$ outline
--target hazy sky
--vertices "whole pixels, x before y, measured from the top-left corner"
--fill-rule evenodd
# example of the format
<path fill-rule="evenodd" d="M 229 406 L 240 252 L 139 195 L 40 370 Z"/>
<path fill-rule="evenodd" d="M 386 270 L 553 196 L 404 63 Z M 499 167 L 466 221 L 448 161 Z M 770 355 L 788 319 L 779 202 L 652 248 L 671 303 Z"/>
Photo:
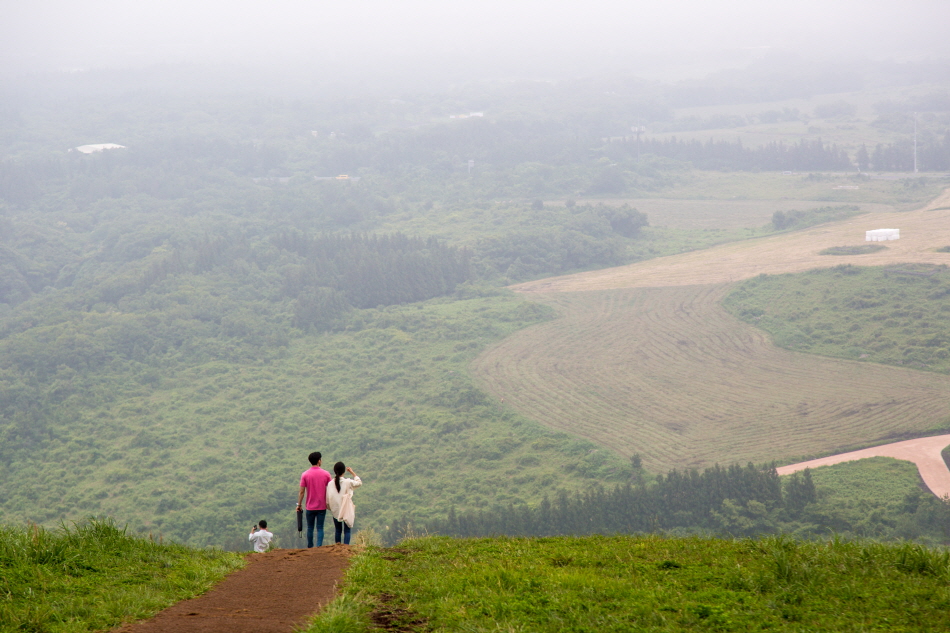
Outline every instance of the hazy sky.
<path fill-rule="evenodd" d="M 595 73 L 599 68 L 632 70 L 675 52 L 693 54 L 705 52 L 758 53 L 769 47 L 829 58 L 950 57 L 946 28 L 950 23 L 950 3 L 946 0 L 873 0 L 867 1 L 761 0 L 535 1 L 308 0 L 209 0 L 0 0 L 0 68 L 5 72 L 137 67 L 160 63 L 242 64 L 266 68 L 297 68 L 319 73 L 365 73 L 416 70 L 423 73 L 454 68 L 468 74 L 504 76 Z"/>

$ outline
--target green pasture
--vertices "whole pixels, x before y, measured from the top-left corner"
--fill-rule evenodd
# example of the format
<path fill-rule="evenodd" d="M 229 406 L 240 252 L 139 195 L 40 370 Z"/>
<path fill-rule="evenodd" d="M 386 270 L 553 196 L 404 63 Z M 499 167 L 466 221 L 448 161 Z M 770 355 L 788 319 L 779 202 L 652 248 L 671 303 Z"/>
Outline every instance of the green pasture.
<path fill-rule="evenodd" d="M 875 362 L 943 373 L 950 372 L 950 324 L 946 317 L 950 309 L 950 277 L 945 266 L 902 264 L 889 267 L 864 267 L 847 265 L 795 274 L 764 275 L 742 282 L 724 299 L 723 304 L 732 314 L 769 332 L 777 345 L 790 349 L 867 362 Z"/>
<path fill-rule="evenodd" d="M 408 540 L 391 549 L 371 548 L 356 558 L 346 576 L 342 595 L 314 619 L 308 633 L 370 631 L 381 625 L 396 630 L 465 631 L 846 631 L 950 631 L 946 611 L 950 606 L 950 553 L 907 543 L 890 545 L 834 539 L 823 543 L 803 542 L 781 537 L 737 541 L 698 537 L 600 537 L 460 539 L 424 538 Z"/>
<path fill-rule="evenodd" d="M 798 526 L 788 525 L 785 531 L 802 536 L 822 538 L 834 534 L 879 539 L 912 539 L 943 544 L 943 537 L 938 535 L 940 518 L 933 513 L 936 508 L 933 495 L 922 483 L 915 464 L 910 462 L 884 457 L 876 457 L 812 469 L 811 475 L 816 487 L 818 500 L 807 507 L 802 523 Z"/>

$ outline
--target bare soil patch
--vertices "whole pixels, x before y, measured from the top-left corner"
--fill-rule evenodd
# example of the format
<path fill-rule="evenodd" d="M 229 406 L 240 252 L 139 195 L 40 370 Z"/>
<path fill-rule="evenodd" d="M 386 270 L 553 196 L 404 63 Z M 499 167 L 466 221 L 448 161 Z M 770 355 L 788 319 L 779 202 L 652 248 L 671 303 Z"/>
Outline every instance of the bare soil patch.
<path fill-rule="evenodd" d="M 908 212 L 872 213 L 791 233 L 726 244 L 708 249 L 650 260 L 625 266 L 529 282 L 512 286 L 514 290 L 527 293 L 544 292 L 571 292 L 602 289 L 712 284 L 737 281 L 761 274 L 779 274 L 850 263 L 867 266 L 884 265 L 910 261 L 937 264 L 950 263 L 950 255 L 935 250 L 946 245 L 950 232 L 950 189 L 920 210 Z M 901 239 L 888 242 L 886 251 L 831 258 L 818 254 L 826 248 L 865 244 L 865 231 L 879 228 L 900 228 Z"/>
<path fill-rule="evenodd" d="M 950 444 L 950 434 L 920 438 L 888 444 L 779 467 L 777 470 L 780 475 L 785 475 L 811 468 L 826 466 L 873 457 L 888 457 L 913 462 L 917 467 L 922 479 L 932 493 L 941 498 L 950 495 L 950 472 L 940 452 Z"/>
<path fill-rule="evenodd" d="M 427 621 L 411 611 L 399 605 L 398 599 L 393 594 L 380 594 L 378 598 L 378 604 L 371 614 L 371 619 L 376 628 L 393 633 L 410 633 L 423 630 Z"/>
<path fill-rule="evenodd" d="M 716 463 L 779 460 L 798 455 L 824 453 L 905 432 L 921 432 L 933 427 L 950 412 L 950 383 L 945 375 L 793 352 L 775 347 L 766 333 L 731 316 L 719 305 L 727 285 L 713 286 L 642 288 L 607 291 L 535 294 L 534 299 L 554 306 L 561 314 L 558 319 L 517 332 L 478 357 L 472 366 L 480 386 L 523 414 L 554 429 L 584 437 L 625 456 L 640 453 L 646 466 L 654 470 L 710 466 Z"/>
<path fill-rule="evenodd" d="M 336 589 L 349 562 L 350 550 L 344 545 L 307 549 L 283 549 L 261 554 L 249 554 L 247 567 L 233 573 L 210 591 L 196 598 L 177 603 L 148 620 L 126 624 L 113 633 L 288 633 L 304 625 L 308 618 L 336 597 Z"/>

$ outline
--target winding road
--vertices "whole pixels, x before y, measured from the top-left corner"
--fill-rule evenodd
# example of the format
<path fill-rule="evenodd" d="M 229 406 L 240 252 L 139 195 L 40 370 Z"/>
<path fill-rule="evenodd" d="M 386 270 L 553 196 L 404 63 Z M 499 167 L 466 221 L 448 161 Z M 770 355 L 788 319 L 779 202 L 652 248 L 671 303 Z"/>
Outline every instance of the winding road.
<path fill-rule="evenodd" d="M 807 461 L 781 467 L 777 469 L 779 475 L 788 475 L 805 469 L 831 465 L 873 457 L 888 457 L 913 462 L 917 467 L 922 479 L 932 493 L 941 498 L 950 497 L 950 472 L 941 454 L 942 449 L 950 445 L 950 434 L 944 435 L 918 438 Z"/>

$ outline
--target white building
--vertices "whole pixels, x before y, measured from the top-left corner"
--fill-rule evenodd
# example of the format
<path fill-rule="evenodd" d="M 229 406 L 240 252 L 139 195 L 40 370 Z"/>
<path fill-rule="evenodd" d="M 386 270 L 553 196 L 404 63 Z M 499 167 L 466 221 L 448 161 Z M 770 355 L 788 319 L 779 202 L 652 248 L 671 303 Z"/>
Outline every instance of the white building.
<path fill-rule="evenodd" d="M 117 149 L 122 149 L 126 147 L 124 146 L 112 143 L 104 143 L 100 144 L 93 144 L 85 145 L 74 148 L 74 150 L 84 154 L 89 154 L 106 150 Z"/>
<path fill-rule="evenodd" d="M 887 241 L 900 239 L 899 229 L 878 229 L 874 230 L 866 231 L 866 241 Z"/>

